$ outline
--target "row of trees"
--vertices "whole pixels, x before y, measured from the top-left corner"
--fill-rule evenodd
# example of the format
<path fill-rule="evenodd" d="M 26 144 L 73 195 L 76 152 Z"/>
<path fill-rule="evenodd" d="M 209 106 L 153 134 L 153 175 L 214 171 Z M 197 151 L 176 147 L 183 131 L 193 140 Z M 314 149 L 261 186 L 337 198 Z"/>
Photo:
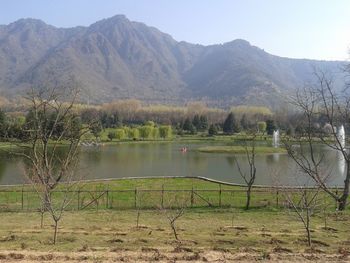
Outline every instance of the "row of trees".
<path fill-rule="evenodd" d="M 155 139 L 159 138 L 166 139 L 171 139 L 172 137 L 172 127 L 169 125 L 162 125 L 158 127 L 153 124 L 154 125 L 148 124 L 145 125 L 133 128 L 125 126 L 124 127 L 109 131 L 107 135 L 109 140 L 111 140 L 111 141 L 115 139 L 119 140 L 128 139 Z"/>

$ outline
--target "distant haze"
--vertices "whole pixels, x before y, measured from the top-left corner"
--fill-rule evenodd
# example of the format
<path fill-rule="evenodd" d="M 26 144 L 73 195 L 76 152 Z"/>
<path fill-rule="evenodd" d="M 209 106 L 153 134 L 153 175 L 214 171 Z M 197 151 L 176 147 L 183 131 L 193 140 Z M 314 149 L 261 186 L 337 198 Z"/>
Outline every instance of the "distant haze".
<path fill-rule="evenodd" d="M 119 14 L 125 14 L 129 19 L 142 22 L 166 32 L 179 41 L 185 41 L 207 45 L 228 42 L 234 39 L 244 39 L 270 53 L 284 57 L 332 60 L 344 60 L 349 58 L 348 51 L 350 43 L 350 1 L 346 0 L 307 0 L 282 1 L 278 0 L 246 0 L 242 1 L 228 0 L 213 1 L 209 0 L 179 0 L 175 1 L 153 0 L 127 0 L 123 1 L 107 0 L 102 1 L 94 0 L 35 0 L 31 1 L 13 0 L 1 0 L 0 24 L 7 24 L 21 18 L 36 18 L 58 27 L 71 27 L 79 25 L 87 26 L 96 21 Z"/>

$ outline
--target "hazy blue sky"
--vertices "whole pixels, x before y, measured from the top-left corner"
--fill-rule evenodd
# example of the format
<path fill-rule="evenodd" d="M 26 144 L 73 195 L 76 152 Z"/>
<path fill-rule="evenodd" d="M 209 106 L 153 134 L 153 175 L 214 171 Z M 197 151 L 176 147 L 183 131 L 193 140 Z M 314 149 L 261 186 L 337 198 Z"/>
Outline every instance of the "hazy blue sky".
<path fill-rule="evenodd" d="M 193 43 L 210 44 L 227 42 L 239 38 L 245 39 L 257 46 L 273 54 L 290 57 L 301 58 L 326 59 L 348 59 L 350 44 L 350 0 L 240 0 L 137 0 L 14 0 L 0 0 L 0 24 L 7 24 L 21 18 L 31 17 L 41 19 L 49 24 L 61 27 L 70 27 L 78 25 L 88 25 L 98 20 L 118 14 L 125 14 L 130 20 L 143 22 L 171 35 L 177 40 L 185 40 Z"/>

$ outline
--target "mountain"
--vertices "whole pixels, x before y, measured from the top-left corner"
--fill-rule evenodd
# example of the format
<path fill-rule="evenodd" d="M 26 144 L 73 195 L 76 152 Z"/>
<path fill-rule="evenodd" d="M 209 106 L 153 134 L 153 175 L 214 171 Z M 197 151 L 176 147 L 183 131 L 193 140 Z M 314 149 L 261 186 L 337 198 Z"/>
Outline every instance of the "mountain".
<path fill-rule="evenodd" d="M 225 44 L 206 46 L 176 41 L 171 36 L 145 24 L 129 21 L 124 15 L 118 15 L 111 18 L 99 21 L 87 27 L 57 28 L 35 19 L 22 19 L 8 25 L 0 25 L 0 85 L 1 93 L 10 96 L 23 93 L 27 88 L 48 85 L 63 86 L 78 83 L 81 89 L 81 101 L 96 103 L 107 102 L 117 99 L 134 98 L 149 102 L 179 104 L 192 100 L 203 100 L 211 104 L 224 107 L 234 104 L 248 104 L 276 106 L 283 101 L 283 96 L 287 96 L 298 88 L 313 81 L 312 73 L 316 67 L 335 73 L 338 82 L 342 84 L 341 68 L 344 62 L 334 61 L 320 61 L 283 58 L 269 54 L 263 50 L 251 45 L 246 40 L 235 40 Z"/>

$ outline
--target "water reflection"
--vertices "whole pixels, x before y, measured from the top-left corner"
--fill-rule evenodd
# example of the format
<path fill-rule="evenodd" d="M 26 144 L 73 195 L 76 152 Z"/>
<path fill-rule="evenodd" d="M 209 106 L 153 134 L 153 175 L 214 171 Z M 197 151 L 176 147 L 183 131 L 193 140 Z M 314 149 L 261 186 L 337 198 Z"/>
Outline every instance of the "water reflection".
<path fill-rule="evenodd" d="M 342 153 L 338 151 L 337 154 L 338 171 L 339 175 L 343 176 L 343 177 L 345 176 L 345 172 L 346 164 L 344 157 Z"/>
<path fill-rule="evenodd" d="M 179 150 L 185 145 L 177 143 L 161 143 L 145 144 L 140 143 L 136 144 L 123 144 L 111 146 L 97 147 L 81 147 L 79 167 L 77 171 L 82 178 L 93 179 L 131 177 L 164 176 L 203 176 L 222 181 L 242 183 L 243 181 L 238 171 L 235 159 L 236 157 L 243 172 L 249 172 L 247 160 L 245 155 L 219 154 L 202 153 L 195 150 L 198 148 L 206 145 L 209 143 L 203 143 L 187 144 L 189 151 L 184 153 Z M 295 184 L 295 178 L 296 170 L 294 161 L 289 158 L 287 154 L 257 154 L 256 159 L 257 175 L 256 184 L 273 184 L 277 181 L 282 184 L 288 185 Z M 24 161 L 17 157 L 10 157 L 3 152 L 0 152 L 0 184 L 8 184 L 23 183 L 23 169 Z M 325 156 L 325 165 L 330 168 L 334 167 L 333 171 L 332 184 L 339 185 L 344 181 L 343 176 L 345 172 L 345 162 L 341 155 L 337 155 L 337 152 L 328 149 L 320 145 L 317 149 L 318 153 Z M 307 178 L 300 178 L 301 183 L 307 182 Z M 60 150 L 64 151 L 64 147 Z"/>

